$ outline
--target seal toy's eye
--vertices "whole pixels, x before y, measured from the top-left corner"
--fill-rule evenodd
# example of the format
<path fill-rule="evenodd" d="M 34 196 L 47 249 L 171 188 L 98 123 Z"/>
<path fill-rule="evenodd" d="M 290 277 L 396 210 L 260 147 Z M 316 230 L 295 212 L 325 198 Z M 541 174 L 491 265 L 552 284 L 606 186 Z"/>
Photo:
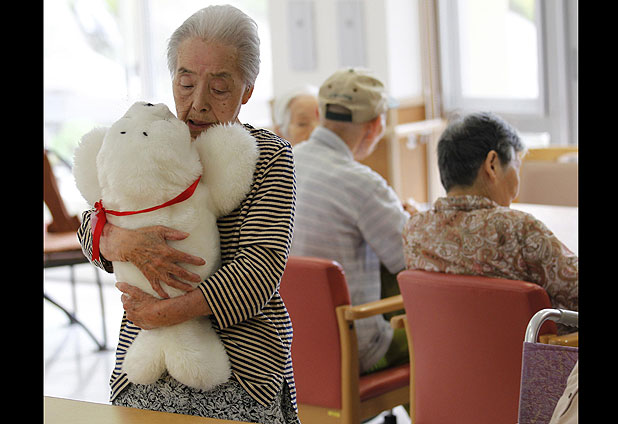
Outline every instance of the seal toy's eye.
<path fill-rule="evenodd" d="M 146 132 L 143 132 L 144 137 L 145 136 L 149 136 L 148 135 Z"/>
<path fill-rule="evenodd" d="M 145 105 L 150 107 L 151 106 L 155 106 L 151 103 L 148 103 Z"/>
<path fill-rule="evenodd" d="M 120 134 L 126 134 L 126 131 L 121 131 Z"/>

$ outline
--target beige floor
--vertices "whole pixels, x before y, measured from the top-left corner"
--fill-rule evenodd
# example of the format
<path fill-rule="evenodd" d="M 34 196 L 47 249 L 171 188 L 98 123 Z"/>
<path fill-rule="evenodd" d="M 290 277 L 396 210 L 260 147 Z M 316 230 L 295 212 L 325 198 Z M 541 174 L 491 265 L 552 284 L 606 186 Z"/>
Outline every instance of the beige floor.
<path fill-rule="evenodd" d="M 69 326 L 67 315 L 45 300 L 43 306 L 44 376 L 44 395 L 100 403 L 109 403 L 109 377 L 114 365 L 114 353 L 122 312 L 119 292 L 115 289 L 113 276 L 97 270 L 102 279 L 108 351 L 99 351 L 95 343 L 82 328 L 75 324 Z M 98 288 L 95 283 L 95 271 L 90 264 L 75 265 L 75 298 L 77 306 L 77 316 L 100 342 L 103 338 L 103 328 Z M 44 269 L 44 290 L 53 299 L 69 310 L 73 310 L 73 298 L 68 267 Z M 398 424 L 409 424 L 410 420 L 402 406 L 394 409 Z M 376 417 L 367 424 L 379 424 L 383 422 L 382 417 Z"/>
<path fill-rule="evenodd" d="M 67 316 L 59 309 L 47 301 L 43 300 L 44 386 L 44 395 L 103 403 L 108 403 L 109 393 L 109 377 L 114 365 L 114 353 L 122 312 L 122 308 L 113 276 L 97 271 L 102 278 L 107 332 L 107 351 L 99 351 L 95 343 L 79 325 L 70 325 Z M 100 342 L 103 338 L 103 330 L 98 288 L 95 283 L 95 269 L 89 264 L 74 266 L 76 278 L 75 291 L 77 307 L 76 315 Z M 44 291 L 53 299 L 69 310 L 73 310 L 73 300 L 68 267 L 44 269 Z"/>

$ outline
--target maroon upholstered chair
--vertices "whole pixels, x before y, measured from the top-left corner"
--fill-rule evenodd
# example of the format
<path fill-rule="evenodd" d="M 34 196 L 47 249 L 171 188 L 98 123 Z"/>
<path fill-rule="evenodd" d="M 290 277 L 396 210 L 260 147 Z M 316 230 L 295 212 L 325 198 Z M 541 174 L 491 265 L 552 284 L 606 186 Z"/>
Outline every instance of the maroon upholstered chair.
<path fill-rule="evenodd" d="M 411 398 L 410 405 L 412 422 L 416 424 L 440 423 L 477 424 L 515 423 L 517 419 L 522 355 L 522 341 L 530 318 L 539 310 L 550 307 L 550 301 L 544 289 L 533 283 L 486 277 L 407 270 L 398 274 L 398 281 L 404 303 L 410 355 L 411 381 Z M 548 323 L 543 332 L 555 332 L 555 325 Z"/>
<path fill-rule="evenodd" d="M 303 424 L 318 423 L 357 423 L 409 401 L 409 368 L 408 364 L 363 376 L 359 375 L 358 351 L 354 320 L 403 308 L 401 295 L 363 305 L 351 307 L 349 293 L 343 270 L 338 263 L 326 259 L 290 256 L 288 260 L 279 290 L 292 320 L 293 330 L 292 356 L 300 418 Z"/>

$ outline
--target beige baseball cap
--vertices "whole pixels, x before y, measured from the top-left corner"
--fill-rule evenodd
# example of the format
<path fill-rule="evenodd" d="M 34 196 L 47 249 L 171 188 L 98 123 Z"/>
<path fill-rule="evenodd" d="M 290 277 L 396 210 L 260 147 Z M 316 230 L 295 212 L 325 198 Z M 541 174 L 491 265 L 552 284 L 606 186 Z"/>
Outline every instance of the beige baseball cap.
<path fill-rule="evenodd" d="M 358 123 L 363 123 L 371 120 L 395 105 L 394 100 L 387 96 L 384 85 L 371 71 L 361 68 L 347 68 L 336 71 L 324 82 L 320 88 L 318 97 L 320 112 L 322 116 L 328 119 Z M 340 105 L 351 111 L 351 115 L 329 111 L 329 105 Z"/>

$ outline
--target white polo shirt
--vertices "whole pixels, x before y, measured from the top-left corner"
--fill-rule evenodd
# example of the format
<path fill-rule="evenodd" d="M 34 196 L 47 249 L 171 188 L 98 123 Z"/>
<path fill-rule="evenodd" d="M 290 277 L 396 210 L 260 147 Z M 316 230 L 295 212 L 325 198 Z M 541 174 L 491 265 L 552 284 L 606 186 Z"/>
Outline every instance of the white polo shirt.
<path fill-rule="evenodd" d="M 296 208 L 291 255 L 321 257 L 337 261 L 342 265 L 350 291 L 352 306 L 380 299 L 380 263 L 384 264 L 390 272 L 396 273 L 405 268 L 402 238 L 402 230 L 409 217 L 394 191 L 381 176 L 370 168 L 354 160 L 352 153 L 345 143 L 333 132 L 321 126 L 315 129 L 308 140 L 297 145 L 293 148 L 297 182 Z M 392 330 L 388 322 L 381 315 L 356 321 L 361 372 L 366 371 L 386 353 L 392 338 Z"/>

